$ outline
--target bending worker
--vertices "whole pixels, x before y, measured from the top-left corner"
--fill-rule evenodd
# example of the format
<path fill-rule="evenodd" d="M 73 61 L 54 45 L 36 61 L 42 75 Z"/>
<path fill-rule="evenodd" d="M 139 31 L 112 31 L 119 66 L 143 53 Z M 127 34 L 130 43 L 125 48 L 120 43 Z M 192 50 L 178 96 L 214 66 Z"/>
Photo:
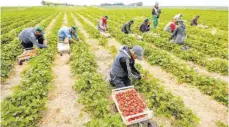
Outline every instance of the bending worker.
<path fill-rule="evenodd" d="M 178 26 L 172 34 L 169 40 L 171 40 L 176 43 L 179 44 L 184 44 L 185 40 L 186 32 L 186 28 L 183 21 L 179 21 L 178 23 L 179 25 Z"/>
<path fill-rule="evenodd" d="M 102 17 L 99 21 L 98 26 L 98 30 L 102 32 L 106 32 L 108 29 L 107 22 L 108 16 L 106 16 Z"/>
<path fill-rule="evenodd" d="M 150 20 L 149 19 L 145 19 L 143 23 L 141 24 L 140 29 L 141 32 L 146 32 L 150 30 Z"/>
<path fill-rule="evenodd" d="M 60 42 L 64 42 L 65 38 L 68 38 L 70 44 L 73 40 L 72 41 L 73 37 L 77 38 L 77 33 L 76 35 L 77 31 L 77 28 L 73 26 L 71 27 L 63 26 L 58 32 L 59 40 Z"/>
<path fill-rule="evenodd" d="M 131 85 L 131 82 L 130 77 L 132 77 L 135 79 L 139 79 L 140 81 L 141 77 L 140 72 L 136 69 L 134 65 L 135 63 L 135 59 L 142 60 L 144 50 L 143 49 L 143 48 L 137 45 L 132 48 L 127 48 L 129 47 L 125 46 L 121 49 L 119 53 L 116 57 L 112 66 L 112 69 L 110 73 L 110 78 L 111 76 L 110 83 L 113 85 L 117 88 L 119 88 L 129 86 Z"/>
<path fill-rule="evenodd" d="M 178 22 L 176 20 L 172 20 L 174 21 L 171 21 L 165 26 L 164 31 L 169 31 L 167 32 L 174 33 L 172 32 L 176 29 L 176 25 L 178 25 Z"/>
<path fill-rule="evenodd" d="M 35 45 L 39 48 L 47 48 L 47 46 L 42 43 L 47 40 L 44 39 L 44 34 L 44 33 L 41 27 L 34 27 L 36 28 L 31 27 L 29 28 L 27 28 L 23 30 L 19 33 L 19 39 L 23 48 L 33 48 L 33 45 Z M 43 39 L 39 39 L 39 38 L 43 38 Z"/>
<path fill-rule="evenodd" d="M 134 22 L 134 20 L 132 20 L 128 22 L 123 25 L 121 31 L 125 33 L 125 34 L 129 34 L 132 33 L 131 28 L 131 26 Z"/>
<path fill-rule="evenodd" d="M 199 24 L 197 22 L 200 16 L 198 14 L 192 21 L 190 25 L 193 26 L 197 26 Z"/>

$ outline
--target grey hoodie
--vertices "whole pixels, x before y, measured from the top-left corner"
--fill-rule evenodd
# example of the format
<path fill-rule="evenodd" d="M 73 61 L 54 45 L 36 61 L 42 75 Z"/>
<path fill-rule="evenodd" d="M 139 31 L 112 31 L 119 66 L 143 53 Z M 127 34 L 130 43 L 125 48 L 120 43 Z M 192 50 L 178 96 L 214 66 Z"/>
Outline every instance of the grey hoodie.
<path fill-rule="evenodd" d="M 39 44 L 37 39 L 35 35 L 35 29 L 32 27 L 28 28 L 27 28 L 23 30 L 23 31 L 19 33 L 19 38 L 23 43 L 27 44 L 28 43 L 32 43 L 38 47 L 41 48 L 45 48 L 48 46 L 40 44 Z"/>
<path fill-rule="evenodd" d="M 178 44 L 183 44 L 185 40 L 186 32 L 186 28 L 184 24 L 182 24 L 177 28 L 176 28 L 172 34 L 172 38 L 174 38 L 174 42 Z"/>

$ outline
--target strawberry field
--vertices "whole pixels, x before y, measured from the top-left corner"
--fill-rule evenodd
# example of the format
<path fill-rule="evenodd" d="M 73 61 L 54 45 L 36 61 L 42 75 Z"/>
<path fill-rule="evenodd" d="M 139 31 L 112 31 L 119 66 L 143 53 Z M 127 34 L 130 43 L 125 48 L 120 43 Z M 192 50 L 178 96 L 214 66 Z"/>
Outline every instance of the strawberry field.
<path fill-rule="evenodd" d="M 148 17 L 152 22 L 151 8 L 115 8 L 79 7 L 43 7 L 17 8 L 2 8 L 1 25 L 1 127 L 8 127 L 83 127 L 126 127 L 121 116 L 127 117 L 142 112 L 147 108 L 153 111 L 153 117 L 150 121 L 161 127 L 228 127 L 228 56 L 228 11 L 218 10 L 174 9 L 162 8 L 162 12 L 159 20 L 159 27 L 156 29 L 152 27 L 150 31 L 142 34 L 139 30 L 141 23 Z M 108 78 L 114 58 L 123 44 L 130 46 L 139 45 L 144 48 L 144 57 L 143 61 L 136 61 L 136 66 L 142 74 L 142 79 L 138 81 L 133 79 L 132 83 L 135 89 L 129 91 L 116 94 L 117 103 L 119 103 L 120 113 L 114 110 L 114 102 L 111 96 L 113 87 L 109 84 Z M 39 26 L 45 31 L 45 36 L 48 42 L 48 49 L 37 49 L 37 56 L 33 58 L 21 66 L 17 65 L 17 57 L 24 52 L 17 35 L 25 28 Z M 169 42 L 170 33 L 163 31 L 165 25 L 178 13 L 182 12 L 186 27 L 186 39 L 185 43 L 189 46 L 189 50 L 183 50 L 180 45 Z M 58 30 L 63 26 L 76 26 L 78 35 L 81 40 L 76 40 L 70 45 L 71 53 L 60 56 L 57 50 L 58 39 Z M 107 38 L 101 34 L 97 29 L 98 21 L 103 15 L 108 15 L 108 28 L 111 38 Z M 143 40 L 138 40 L 136 37 L 127 35 L 121 32 L 122 25 L 132 19 L 135 21 L 131 28 L 133 32 L 143 37 Z M 190 26 L 190 23 L 195 15 L 201 15 L 198 23 L 209 27 L 207 28 Z M 131 121 L 144 117 L 144 115 L 127 119 Z"/>

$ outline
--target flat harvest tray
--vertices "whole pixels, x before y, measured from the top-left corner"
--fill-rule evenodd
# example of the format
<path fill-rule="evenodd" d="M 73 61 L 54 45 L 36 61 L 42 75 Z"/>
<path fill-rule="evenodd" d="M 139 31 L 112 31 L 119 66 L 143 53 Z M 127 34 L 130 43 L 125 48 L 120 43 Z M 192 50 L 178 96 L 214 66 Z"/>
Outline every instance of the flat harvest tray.
<path fill-rule="evenodd" d="M 147 104 L 145 110 L 143 112 L 133 115 L 128 116 L 124 116 L 122 112 L 119 107 L 119 103 L 117 101 L 115 96 L 116 94 L 121 92 L 125 92 L 129 90 L 134 89 L 134 86 L 129 86 L 127 87 L 126 87 L 115 89 L 112 90 L 112 97 L 113 101 L 114 101 L 119 113 L 120 113 L 123 121 L 126 125 L 129 125 L 138 123 L 151 119 L 153 117 L 153 113 L 152 111 L 148 109 Z M 145 115 L 144 117 L 129 121 L 127 120 L 134 117 L 142 116 L 140 115 Z M 137 93 L 139 98 L 142 100 L 142 99 L 139 93 Z"/>
<path fill-rule="evenodd" d="M 70 48 L 69 43 L 58 43 L 58 46 L 57 47 L 59 52 L 66 52 L 70 51 Z"/>
<path fill-rule="evenodd" d="M 29 59 L 31 57 L 35 57 L 36 55 L 36 49 L 32 49 L 30 50 L 26 50 L 21 54 L 23 55 L 18 56 L 18 60 L 20 61 L 21 60 Z"/>

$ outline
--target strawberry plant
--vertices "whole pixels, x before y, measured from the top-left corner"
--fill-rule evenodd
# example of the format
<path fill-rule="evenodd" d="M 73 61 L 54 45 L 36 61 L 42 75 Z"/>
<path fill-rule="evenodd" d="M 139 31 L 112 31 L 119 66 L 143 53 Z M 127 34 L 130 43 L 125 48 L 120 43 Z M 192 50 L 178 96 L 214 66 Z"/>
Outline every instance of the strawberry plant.
<path fill-rule="evenodd" d="M 82 41 L 84 42 L 80 42 L 71 44 L 72 57 L 71 62 L 71 69 L 73 73 L 73 74 L 77 76 L 79 80 L 77 81 L 73 87 L 73 89 L 75 89 L 79 95 L 79 99 L 78 101 L 84 105 L 84 110 L 88 112 L 92 118 L 93 119 L 84 125 L 88 127 L 101 126 L 107 127 L 105 126 L 115 126 L 124 127 L 119 115 L 115 115 L 110 113 L 109 106 L 108 106 L 110 102 L 109 103 L 108 97 L 109 99 L 109 94 L 107 88 L 107 84 L 104 80 L 101 74 L 97 73 L 97 66 L 94 54 L 93 55 L 90 51 L 90 46 L 86 43 L 85 42 L 85 38 L 82 33 L 79 31 L 78 32 Z"/>
<path fill-rule="evenodd" d="M 20 55 L 23 51 L 22 47 L 17 36 L 18 35 L 12 35 L 10 39 L 15 39 L 10 43 L 5 45 L 5 44 L 1 46 L 1 62 L 2 60 L 1 69 L 2 70 L 1 77 L 1 82 L 4 82 L 8 77 L 15 63 L 15 61 L 18 55 Z M 43 29 L 47 27 L 47 26 L 50 21 L 48 20 L 53 17 L 50 17 L 49 19 L 43 20 L 44 17 L 38 18 L 40 19 L 35 20 L 29 24 L 28 25 L 34 26 L 39 23 L 43 28 Z M 20 27 L 16 29 L 19 30 L 25 29 L 23 28 L 25 27 Z M 43 21 L 43 22 L 40 21 L 44 20 Z M 46 17 L 48 16 L 47 14 Z"/>
<path fill-rule="evenodd" d="M 141 45 L 145 50 L 144 55 L 150 64 L 160 66 L 168 72 L 171 73 L 177 77 L 180 83 L 184 82 L 198 87 L 203 93 L 211 96 L 216 100 L 224 104 L 225 105 L 229 104 L 228 103 L 227 83 L 217 79 L 199 74 L 185 63 L 182 62 L 173 57 L 168 53 L 160 49 L 156 48 L 152 48 L 152 46 L 150 43 L 143 41 L 139 41 L 135 38 L 130 36 L 127 36 L 121 32 L 119 28 L 117 28 L 117 23 L 116 24 L 113 19 L 113 22 L 109 22 L 110 28 L 109 26 L 109 31 L 111 35 L 123 44 L 130 46 L 137 45 Z M 218 68 L 219 70 L 224 70 L 225 74 L 226 73 L 226 69 L 220 69 L 219 68 L 221 67 L 217 66 L 221 64 L 218 64 L 224 61 L 220 61 L 219 63 L 212 62 L 206 63 L 210 66 L 209 67 L 208 69 L 213 68 Z M 170 50 L 180 50 L 180 48 L 173 45 L 170 45 Z M 86 17 L 90 20 L 94 21 L 95 24 L 95 18 L 92 17 L 94 16 L 84 16 Z M 224 64 L 227 69 L 227 64 L 225 63 L 221 65 L 222 68 Z M 113 18 L 117 20 L 116 21 L 120 22 L 121 21 L 117 19 L 119 18 Z M 197 58 L 200 56 L 196 55 L 195 57 Z M 160 42 L 155 42 L 158 43 L 163 44 Z"/>
<path fill-rule="evenodd" d="M 22 78 L 17 90 L 14 91 L 13 95 L 10 96 L 5 99 L 1 104 L 1 111 L 2 109 L 1 116 L 2 120 L 1 125 L 3 127 L 16 126 L 20 127 L 29 126 L 36 126 L 36 125 L 38 121 L 41 117 L 41 113 L 44 108 L 45 104 L 47 100 L 48 92 L 48 87 L 52 80 L 52 75 L 51 71 L 53 58 L 56 51 L 56 43 L 57 39 L 56 34 L 58 30 L 62 23 L 63 15 L 63 14 L 57 18 L 56 23 L 56 24 L 48 35 L 49 35 L 47 39 L 49 40 L 49 48 L 40 50 L 38 52 L 38 56 L 33 59 L 29 62 L 29 67 L 25 71 L 22 76 Z"/>
<path fill-rule="evenodd" d="M 170 118 L 174 121 L 172 122 L 174 126 L 180 125 L 185 126 L 195 126 L 198 124 L 199 120 L 197 116 L 193 114 L 191 110 L 185 107 L 183 102 L 180 98 L 176 97 L 169 92 L 165 90 L 161 85 L 160 87 L 158 80 L 154 78 L 152 78 L 153 76 L 148 74 L 148 73 L 141 70 L 145 76 L 144 77 L 140 82 L 134 82 L 135 88 L 139 91 L 144 94 L 148 103 L 146 104 L 152 108 L 156 116 L 158 116 L 162 115 Z M 111 35 L 120 39 L 124 38 L 127 40 L 124 42 L 132 44 L 128 41 L 132 41 L 135 39 L 133 38 L 125 38 L 124 34 L 117 33 L 117 30 L 116 33 Z M 133 119 L 129 119 L 129 121 L 136 119 L 137 118 L 131 118 Z M 100 121 L 96 120 L 98 121 L 92 121 L 97 123 Z M 112 28 L 110 32 L 114 32 L 112 30 Z"/>

